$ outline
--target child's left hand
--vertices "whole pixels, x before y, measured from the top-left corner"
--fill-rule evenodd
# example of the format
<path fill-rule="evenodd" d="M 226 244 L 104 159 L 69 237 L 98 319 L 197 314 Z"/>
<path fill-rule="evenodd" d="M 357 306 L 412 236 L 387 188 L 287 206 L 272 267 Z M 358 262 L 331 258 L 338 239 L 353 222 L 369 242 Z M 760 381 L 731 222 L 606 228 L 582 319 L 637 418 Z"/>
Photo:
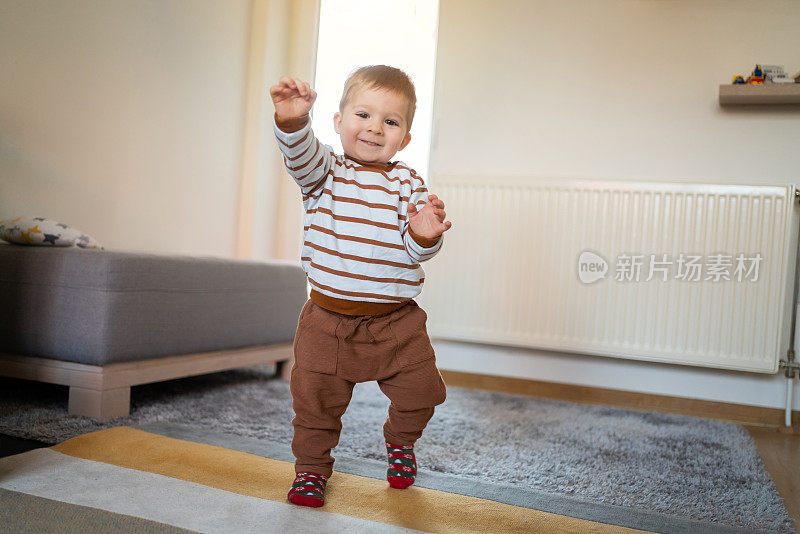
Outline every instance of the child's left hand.
<path fill-rule="evenodd" d="M 411 230 L 419 236 L 430 239 L 435 239 L 451 228 L 452 224 L 450 221 L 444 221 L 446 214 L 444 208 L 444 202 L 439 199 L 436 195 L 428 195 L 428 201 L 421 210 L 417 209 L 416 205 L 409 203 L 407 208 L 408 218 Z"/>

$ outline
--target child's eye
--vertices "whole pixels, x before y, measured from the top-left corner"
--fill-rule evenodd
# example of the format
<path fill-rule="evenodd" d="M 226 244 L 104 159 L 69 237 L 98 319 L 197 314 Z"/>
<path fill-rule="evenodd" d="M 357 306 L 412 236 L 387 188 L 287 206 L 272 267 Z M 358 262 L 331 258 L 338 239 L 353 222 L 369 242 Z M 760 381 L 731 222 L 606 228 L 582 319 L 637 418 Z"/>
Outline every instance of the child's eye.
<path fill-rule="evenodd" d="M 368 114 L 365 112 L 357 112 L 356 115 L 361 118 L 365 119 L 368 118 Z"/>
<path fill-rule="evenodd" d="M 388 124 L 392 126 L 397 126 L 399 125 L 396 121 L 391 119 L 387 119 L 386 122 Z"/>

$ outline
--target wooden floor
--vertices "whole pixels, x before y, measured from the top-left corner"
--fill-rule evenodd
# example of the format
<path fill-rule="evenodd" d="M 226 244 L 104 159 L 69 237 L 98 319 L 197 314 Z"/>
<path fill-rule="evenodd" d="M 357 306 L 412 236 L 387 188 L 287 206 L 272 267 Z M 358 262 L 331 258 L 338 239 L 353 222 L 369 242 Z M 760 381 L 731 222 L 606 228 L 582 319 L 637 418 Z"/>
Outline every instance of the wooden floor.
<path fill-rule="evenodd" d="M 740 406 L 659 396 L 549 383 L 520 379 L 482 375 L 442 370 L 442 375 L 447 385 L 516 394 L 521 394 L 589 404 L 598 404 L 727 420 L 743 424 L 753 438 L 760 453 L 766 469 L 771 476 L 790 516 L 795 520 L 796 529 L 800 530 L 800 434 L 784 434 L 777 430 L 783 415 L 780 411 L 760 408 L 750 409 Z M 798 412 L 794 412 L 793 422 L 797 422 Z"/>
<path fill-rule="evenodd" d="M 800 527 L 800 434 L 793 435 L 779 433 L 775 428 L 757 427 L 745 425 L 756 443 L 767 470 L 770 474 L 782 498 L 789 514 L 795 521 L 796 530 Z"/>

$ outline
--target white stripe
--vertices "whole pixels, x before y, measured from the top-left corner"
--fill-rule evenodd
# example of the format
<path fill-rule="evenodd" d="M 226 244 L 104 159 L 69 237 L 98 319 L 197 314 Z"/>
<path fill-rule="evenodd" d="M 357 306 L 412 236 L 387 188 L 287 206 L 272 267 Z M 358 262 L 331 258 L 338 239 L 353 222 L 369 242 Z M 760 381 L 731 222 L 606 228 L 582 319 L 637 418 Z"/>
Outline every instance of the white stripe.
<path fill-rule="evenodd" d="M 377 294 L 375 295 L 394 296 L 405 298 L 413 298 L 420 293 L 420 286 L 411 286 L 404 284 L 397 284 L 390 282 L 380 282 L 369 280 L 362 280 L 341 276 L 317 269 L 309 265 L 307 271 L 310 277 L 320 284 L 344 291 Z M 341 294 L 339 298 L 349 298 Z"/>
<path fill-rule="evenodd" d="M 73 457 L 47 448 L 43 448 L 0 459 L 0 487 L 67 503 L 93 507 L 206 533 L 226 532 L 281 533 L 302 531 L 311 532 L 370 532 L 393 533 L 419 531 L 307 508 L 238 494 L 170 477 Z M 286 491 L 292 483 L 289 479 Z"/>
<path fill-rule="evenodd" d="M 387 278 L 397 278 L 412 281 L 416 281 L 420 279 L 420 274 L 417 269 L 410 269 L 398 267 L 392 265 L 376 264 L 365 261 L 339 257 L 324 251 L 307 246 L 303 253 L 303 256 L 310 256 L 311 252 L 315 254 L 314 259 L 314 263 L 328 267 L 352 273 L 360 273 L 372 276 L 377 276 Z M 376 256 L 368 257 L 365 259 L 375 259 L 383 261 L 392 261 L 396 263 L 402 263 L 405 258 L 405 251 L 398 251 L 403 257 L 389 254 L 382 256 Z"/>
<path fill-rule="evenodd" d="M 347 221 L 331 221 L 327 214 L 317 213 L 318 217 L 313 220 L 311 224 L 330 230 L 341 236 L 351 236 L 358 239 L 367 239 L 401 247 L 403 246 L 402 237 L 396 227 L 392 230 L 362 223 Z M 365 251 L 370 255 L 366 257 L 371 257 L 376 254 L 367 252 L 376 247 L 393 251 L 404 252 L 399 248 L 393 248 L 389 246 L 367 244 L 353 239 L 343 239 L 353 246 L 358 246 L 363 257 Z M 314 236 L 323 235 L 335 240 L 336 238 L 325 232 L 321 232 L 315 228 L 310 228 L 309 232 L 317 232 Z M 314 242 L 326 247 L 315 238 Z"/>
<path fill-rule="evenodd" d="M 400 220 L 398 215 L 398 211 L 392 211 L 384 209 L 371 209 L 365 206 L 359 204 L 348 202 L 341 202 L 333 201 L 327 194 L 316 207 L 317 211 L 321 208 L 331 211 L 337 216 L 354 217 L 378 223 L 391 225 L 393 229 L 399 229 L 400 225 Z M 334 220 L 331 215 L 325 212 L 318 211 L 305 215 L 305 224 L 309 224 L 312 221 L 327 221 L 326 226 L 331 224 Z M 331 205 L 335 205 L 335 210 Z"/>

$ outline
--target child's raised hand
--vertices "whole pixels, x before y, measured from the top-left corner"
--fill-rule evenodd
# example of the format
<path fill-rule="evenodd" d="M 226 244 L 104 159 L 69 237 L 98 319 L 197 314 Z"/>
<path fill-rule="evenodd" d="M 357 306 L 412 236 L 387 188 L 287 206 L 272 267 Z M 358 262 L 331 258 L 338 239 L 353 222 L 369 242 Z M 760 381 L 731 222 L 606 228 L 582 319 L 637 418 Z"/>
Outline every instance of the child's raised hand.
<path fill-rule="evenodd" d="M 297 78 L 284 77 L 280 78 L 278 84 L 271 87 L 270 93 L 275 109 L 277 115 L 279 119 L 289 119 L 303 116 L 309 113 L 317 96 L 316 92 L 305 82 Z"/>
<path fill-rule="evenodd" d="M 441 235 L 453 225 L 450 221 L 445 221 L 446 213 L 444 209 L 444 202 L 439 199 L 436 195 L 428 195 L 428 201 L 421 210 L 418 210 L 415 204 L 409 203 L 407 209 L 409 223 L 412 230 L 418 235 L 425 238 L 434 239 Z"/>

